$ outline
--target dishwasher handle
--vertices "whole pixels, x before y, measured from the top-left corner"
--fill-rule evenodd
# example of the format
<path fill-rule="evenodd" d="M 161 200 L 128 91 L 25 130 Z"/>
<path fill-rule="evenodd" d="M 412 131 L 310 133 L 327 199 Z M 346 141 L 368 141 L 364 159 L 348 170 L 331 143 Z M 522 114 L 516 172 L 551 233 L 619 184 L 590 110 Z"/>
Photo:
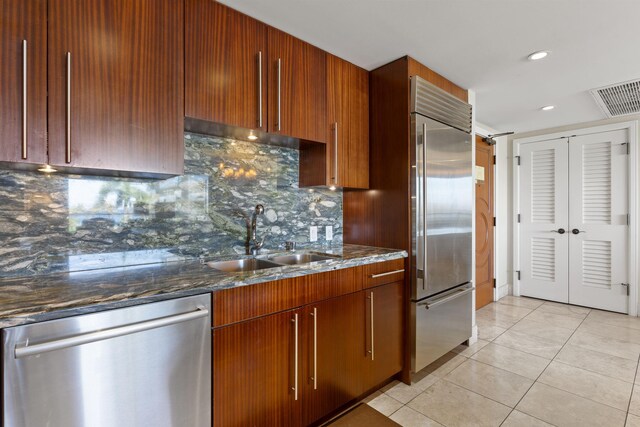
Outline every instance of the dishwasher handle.
<path fill-rule="evenodd" d="M 16 359 L 90 343 L 118 337 L 149 330 L 171 325 L 209 316 L 209 310 L 203 308 L 199 308 L 195 311 L 156 319 L 109 329 L 97 331 L 52 341 L 31 345 L 26 344 L 16 345 L 14 351 L 14 355 Z"/>
<path fill-rule="evenodd" d="M 418 303 L 418 306 L 423 306 L 427 309 L 433 308 L 437 306 L 445 303 L 474 291 L 476 287 L 470 286 L 472 287 L 467 287 L 448 294 L 440 298 L 432 300 L 428 300 L 424 302 Z"/>

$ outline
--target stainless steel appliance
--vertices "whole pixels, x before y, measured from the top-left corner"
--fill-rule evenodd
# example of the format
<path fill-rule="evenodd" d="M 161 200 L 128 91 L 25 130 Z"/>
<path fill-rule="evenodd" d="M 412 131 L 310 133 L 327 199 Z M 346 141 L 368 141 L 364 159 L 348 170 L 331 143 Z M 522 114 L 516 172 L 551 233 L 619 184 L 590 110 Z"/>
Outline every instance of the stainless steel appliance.
<path fill-rule="evenodd" d="M 472 217 L 473 195 L 471 123 L 471 106 L 415 75 L 411 81 L 411 117 L 413 149 L 411 185 L 412 191 L 412 231 L 413 235 L 411 324 L 412 328 L 412 371 L 417 372 L 469 338 L 472 333 Z"/>
<path fill-rule="evenodd" d="M 3 427 L 137 427 L 142 426 L 211 427 L 211 336 L 210 295 L 199 295 L 5 329 L 3 333 L 4 352 L 3 373 Z"/>

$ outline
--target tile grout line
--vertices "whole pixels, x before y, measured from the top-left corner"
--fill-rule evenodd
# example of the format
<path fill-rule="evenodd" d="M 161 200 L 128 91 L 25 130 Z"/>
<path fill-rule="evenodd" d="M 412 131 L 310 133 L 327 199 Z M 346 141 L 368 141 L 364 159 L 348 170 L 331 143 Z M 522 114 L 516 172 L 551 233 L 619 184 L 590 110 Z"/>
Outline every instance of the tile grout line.
<path fill-rule="evenodd" d="M 635 379 L 637 377 L 638 371 L 638 364 L 640 364 L 640 355 L 638 358 L 638 362 L 636 366 L 636 370 L 633 382 L 632 390 L 627 407 L 627 410 L 625 416 L 625 426 L 626 426 L 629 416 L 630 412 L 629 412 L 632 399 L 636 388 Z"/>
<path fill-rule="evenodd" d="M 551 363 L 555 360 L 557 356 L 562 350 L 570 340 L 577 331 L 580 326 L 584 321 L 588 317 L 588 313 L 582 320 L 562 346 L 556 353 L 553 358 L 552 358 L 544 369 L 538 376 L 534 381 L 527 391 L 525 392 L 505 419 L 506 420 L 522 401 L 533 387 L 548 368 Z M 522 320 L 528 316 L 536 310 L 532 310 L 529 314 L 522 319 Z M 532 415 L 528 414 L 529 413 L 523 412 L 526 414 L 533 417 Z M 541 420 L 541 421 L 549 423 L 547 421 Z M 505 422 L 504 422 L 499 425 L 501 425 Z M 539 419 L 535 417 L 534 418 Z"/>

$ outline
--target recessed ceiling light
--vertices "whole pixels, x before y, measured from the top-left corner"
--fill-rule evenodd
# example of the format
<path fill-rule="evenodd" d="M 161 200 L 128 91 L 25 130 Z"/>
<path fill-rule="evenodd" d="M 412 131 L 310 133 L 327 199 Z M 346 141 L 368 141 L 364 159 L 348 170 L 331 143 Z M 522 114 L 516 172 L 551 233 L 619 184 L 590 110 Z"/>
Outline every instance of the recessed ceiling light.
<path fill-rule="evenodd" d="M 548 56 L 549 52 L 547 51 L 539 51 L 531 53 L 528 57 L 528 59 L 534 61 L 542 59 Z"/>
<path fill-rule="evenodd" d="M 554 109 L 556 107 L 552 105 L 550 105 L 542 107 L 542 110 L 545 111 L 549 111 Z"/>

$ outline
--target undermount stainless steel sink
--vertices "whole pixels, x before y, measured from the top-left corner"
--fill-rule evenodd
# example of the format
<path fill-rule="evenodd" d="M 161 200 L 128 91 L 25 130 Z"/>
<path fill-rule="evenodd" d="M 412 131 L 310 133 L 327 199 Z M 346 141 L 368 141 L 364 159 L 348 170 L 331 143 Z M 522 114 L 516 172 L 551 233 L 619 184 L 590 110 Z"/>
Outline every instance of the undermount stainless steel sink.
<path fill-rule="evenodd" d="M 225 272 L 237 272 L 252 271 L 272 268 L 281 267 L 282 265 L 262 259 L 252 258 L 243 259 L 217 262 L 208 262 L 207 265 L 212 268 Z"/>
<path fill-rule="evenodd" d="M 300 253 L 296 254 L 292 254 L 271 257 L 270 260 L 274 262 L 279 264 L 290 265 L 301 264 L 331 259 L 334 257 L 310 253 Z"/>

